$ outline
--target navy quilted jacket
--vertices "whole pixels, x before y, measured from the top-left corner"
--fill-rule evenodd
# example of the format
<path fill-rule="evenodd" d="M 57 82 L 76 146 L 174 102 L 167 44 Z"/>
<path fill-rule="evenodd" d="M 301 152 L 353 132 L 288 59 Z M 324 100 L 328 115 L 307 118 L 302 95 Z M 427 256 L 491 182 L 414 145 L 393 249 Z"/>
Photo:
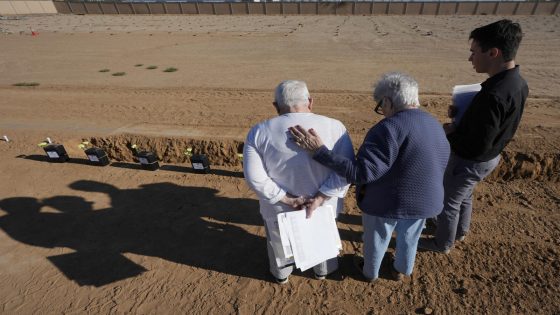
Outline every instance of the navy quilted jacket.
<path fill-rule="evenodd" d="M 443 184 L 444 173 L 450 154 L 450 148 L 441 124 L 431 115 L 419 109 L 408 109 L 398 112 L 390 117 L 384 119 L 370 129 L 354 160 L 335 155 L 324 146 L 317 150 L 313 157 L 318 162 L 332 169 L 340 175 L 346 177 L 348 181 L 356 184 L 358 205 L 363 212 L 380 217 L 398 219 L 422 219 L 437 216 L 443 208 L 444 189 Z"/>

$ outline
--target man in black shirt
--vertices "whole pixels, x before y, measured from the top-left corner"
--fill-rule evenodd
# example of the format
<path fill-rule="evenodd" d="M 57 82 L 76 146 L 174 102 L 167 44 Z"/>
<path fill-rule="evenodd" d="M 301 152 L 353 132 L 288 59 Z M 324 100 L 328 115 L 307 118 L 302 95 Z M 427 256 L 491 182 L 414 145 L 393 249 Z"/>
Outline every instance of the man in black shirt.
<path fill-rule="evenodd" d="M 513 137 L 520 121 L 528 93 L 527 82 L 520 76 L 519 66 L 515 64 L 514 58 L 522 38 L 522 33 L 520 25 L 509 20 L 501 20 L 471 31 L 470 35 L 471 43 L 471 54 L 469 58 L 476 72 L 489 74 L 489 78 L 481 84 L 482 88 L 474 98 L 459 122 L 455 124 L 443 124 L 452 149 L 444 180 L 445 195 L 443 212 L 437 217 L 437 228 L 434 239 L 420 239 L 419 247 L 431 251 L 448 253 L 456 240 L 463 240 L 469 229 L 472 211 L 472 192 L 477 183 L 493 171 L 499 162 L 501 152 Z"/>

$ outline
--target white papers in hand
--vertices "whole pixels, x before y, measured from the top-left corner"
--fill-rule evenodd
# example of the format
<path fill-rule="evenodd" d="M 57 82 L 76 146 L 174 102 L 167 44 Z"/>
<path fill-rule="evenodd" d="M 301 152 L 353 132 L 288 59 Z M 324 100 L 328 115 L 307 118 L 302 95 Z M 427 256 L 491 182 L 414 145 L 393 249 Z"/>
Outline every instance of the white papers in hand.
<path fill-rule="evenodd" d="M 481 86 L 478 82 L 477 84 L 463 85 L 458 85 L 453 88 L 452 97 L 452 101 L 457 111 L 455 115 L 452 120 L 455 125 L 457 125 L 461 119 L 463 115 L 471 103 L 473 98 L 481 90 Z"/>
<path fill-rule="evenodd" d="M 332 206 L 324 206 L 316 209 L 311 218 L 306 219 L 306 215 L 305 210 L 286 212 L 278 215 L 278 222 L 282 244 L 290 243 L 296 267 L 304 271 L 320 263 L 337 256 L 342 246 L 335 220 L 335 214 Z"/>

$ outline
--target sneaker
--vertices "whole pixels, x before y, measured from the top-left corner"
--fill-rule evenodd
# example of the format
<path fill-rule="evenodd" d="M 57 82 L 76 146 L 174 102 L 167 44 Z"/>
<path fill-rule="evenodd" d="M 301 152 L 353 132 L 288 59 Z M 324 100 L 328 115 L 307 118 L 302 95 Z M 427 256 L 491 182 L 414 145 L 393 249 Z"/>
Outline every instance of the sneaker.
<path fill-rule="evenodd" d="M 440 253 L 448 254 L 450 253 L 450 249 L 443 249 L 439 247 L 436 243 L 434 238 L 429 239 L 427 238 L 423 238 L 425 239 L 420 239 L 418 243 L 418 248 L 428 251 L 430 251 Z"/>
<path fill-rule="evenodd" d="M 280 279 L 281 278 L 278 278 L 274 277 L 275 281 L 278 284 L 282 284 L 280 285 L 288 283 L 288 277 Z"/>
<path fill-rule="evenodd" d="M 361 276 L 363 281 L 369 282 L 371 283 L 375 281 L 376 281 L 376 279 L 367 277 L 363 274 L 364 259 L 363 258 L 361 255 L 354 255 L 353 260 L 353 264 L 354 266 Z"/>
<path fill-rule="evenodd" d="M 466 236 L 467 235 L 460 235 L 462 236 L 457 236 L 455 240 L 456 241 L 464 241 Z"/>
<path fill-rule="evenodd" d="M 327 275 L 319 275 L 315 273 L 314 274 L 314 278 L 318 280 L 325 280 Z"/>

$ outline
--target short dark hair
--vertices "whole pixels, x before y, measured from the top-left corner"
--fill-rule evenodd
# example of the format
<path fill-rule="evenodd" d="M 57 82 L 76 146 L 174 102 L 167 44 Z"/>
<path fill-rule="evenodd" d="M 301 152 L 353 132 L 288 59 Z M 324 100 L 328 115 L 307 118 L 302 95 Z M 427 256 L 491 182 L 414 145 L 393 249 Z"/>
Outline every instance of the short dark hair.
<path fill-rule="evenodd" d="M 512 22 L 511 20 L 504 19 L 475 29 L 470 33 L 469 38 L 476 42 L 481 48 L 483 52 L 487 51 L 492 48 L 497 48 L 501 50 L 503 57 L 506 62 L 514 59 L 516 55 L 519 45 L 522 39 L 522 33 L 521 26 L 517 23 Z"/>

